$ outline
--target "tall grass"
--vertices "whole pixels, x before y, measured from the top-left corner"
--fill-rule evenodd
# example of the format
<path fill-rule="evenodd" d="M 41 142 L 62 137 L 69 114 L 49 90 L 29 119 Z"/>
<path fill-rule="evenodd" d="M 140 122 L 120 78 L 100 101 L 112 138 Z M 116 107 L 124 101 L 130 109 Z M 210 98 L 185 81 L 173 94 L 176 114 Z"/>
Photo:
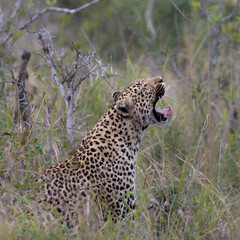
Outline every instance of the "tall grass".
<path fill-rule="evenodd" d="M 193 65 L 190 69 L 186 68 L 184 74 L 190 76 L 183 80 L 177 80 L 165 69 L 165 77 L 168 87 L 167 97 L 161 102 L 165 106 L 170 103 L 174 110 L 174 115 L 167 127 L 163 129 L 153 126 L 148 128 L 141 146 L 137 163 L 137 189 L 136 193 L 137 205 L 134 215 L 134 220 L 130 217 L 114 225 L 110 220 L 103 225 L 103 231 L 92 230 L 93 220 L 89 223 L 83 223 L 77 236 L 72 236 L 68 229 L 59 223 L 53 224 L 44 212 L 40 213 L 36 210 L 37 201 L 28 190 L 33 190 L 37 189 L 32 178 L 34 174 L 56 162 L 62 161 L 75 150 L 86 133 L 114 101 L 111 98 L 112 90 L 107 83 L 101 80 L 94 82 L 93 86 L 88 82 L 83 83 L 77 95 L 75 138 L 73 145 L 69 146 L 66 137 L 64 104 L 58 96 L 58 89 L 49 86 L 47 79 L 42 78 L 37 94 L 32 96 L 35 107 L 33 113 L 34 125 L 30 133 L 22 130 L 19 124 L 13 125 L 13 112 L 14 94 L 10 87 L 7 103 L 1 102 L 0 126 L 1 130 L 0 139 L 0 239 L 134 239 L 236 239 L 240 238 L 238 230 L 240 209 L 239 198 L 239 160 L 240 150 L 238 133 L 229 130 L 230 118 L 229 111 L 219 98 L 216 106 L 212 107 L 212 99 L 210 86 L 197 74 L 198 68 Z M 116 89 L 120 89 L 128 83 L 143 75 L 151 77 L 151 67 L 144 66 L 144 58 L 135 65 L 129 60 L 125 78 L 112 79 L 110 83 Z M 221 89 L 221 94 L 229 95 L 229 105 L 232 96 L 240 93 L 230 87 Z M 194 54 L 189 49 L 189 63 Z M 46 218 L 46 224 L 42 224 L 42 218 Z M 51 106 L 51 113 L 47 110 L 47 106 Z M 33 214 L 29 215 L 29 209 Z"/>

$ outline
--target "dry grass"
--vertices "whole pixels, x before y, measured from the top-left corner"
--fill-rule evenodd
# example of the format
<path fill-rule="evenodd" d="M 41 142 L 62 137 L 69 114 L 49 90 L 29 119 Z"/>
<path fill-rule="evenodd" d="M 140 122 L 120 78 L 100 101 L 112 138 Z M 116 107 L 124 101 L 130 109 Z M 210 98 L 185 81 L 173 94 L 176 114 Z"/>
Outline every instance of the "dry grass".
<path fill-rule="evenodd" d="M 77 237 L 84 239 L 220 239 L 236 239 L 239 211 L 237 183 L 239 182 L 239 165 L 236 159 L 238 151 L 236 140 L 231 140 L 231 135 L 227 143 L 223 142 L 224 138 L 220 137 L 228 123 L 220 121 L 217 117 L 210 119 L 206 114 L 205 99 L 196 96 L 195 109 L 192 109 L 192 104 L 187 101 L 188 96 L 184 97 L 176 95 L 169 100 L 174 108 L 174 116 L 167 129 L 158 129 L 155 125 L 148 129 L 141 147 L 138 160 L 137 196 L 137 207 L 134 221 L 129 218 L 122 222 L 115 225 L 109 221 L 104 226 L 104 232 L 86 231 L 88 224 L 83 225 Z M 44 122 L 46 116 L 44 96 L 36 107 L 34 113 L 35 124 L 30 134 L 12 125 L 11 109 L 2 108 L 0 123 L 3 130 L 1 134 L 0 166 L 1 194 L 0 216 L 1 222 L 0 235 L 1 239 L 68 239 L 72 235 L 59 223 L 55 227 L 49 219 L 47 227 L 42 225 L 40 219 L 45 216 L 44 212 L 40 217 L 35 208 L 37 200 L 30 197 L 28 190 L 35 188 L 32 179 L 33 174 L 55 162 L 63 160 L 70 150 L 75 148 L 78 144 L 78 140 L 70 147 L 65 139 L 65 131 L 62 121 L 65 112 L 60 111 L 62 103 L 58 100 L 53 107 L 50 126 L 46 126 Z M 103 112 L 107 108 L 105 102 L 109 100 L 110 92 L 104 94 L 105 82 L 99 82 L 91 89 L 86 82 L 82 87 L 81 107 L 77 112 L 78 120 L 75 139 L 80 139 Z M 211 126 L 209 121 L 217 122 L 217 128 Z M 214 138 L 209 150 L 209 136 Z M 27 213 L 30 208 L 34 215 L 29 217 Z M 94 97 L 89 105 L 89 98 L 94 92 Z M 209 156 L 216 156 L 210 162 Z M 48 135 L 50 140 L 46 146 Z M 228 148 L 224 147 L 228 143 Z"/>
<path fill-rule="evenodd" d="M 82 224 L 76 239 L 236 239 L 240 237 L 238 230 L 239 226 L 240 169 L 239 158 L 240 152 L 239 141 L 240 137 L 237 129 L 232 128 L 232 102 L 240 102 L 239 88 L 234 88 L 231 82 L 224 85 L 209 84 L 209 80 L 204 76 L 207 72 L 208 66 L 200 56 L 206 56 L 206 50 L 200 49 L 198 44 L 190 42 L 191 36 L 185 38 L 185 54 L 179 57 L 179 65 L 186 66 L 181 70 L 185 78 L 177 80 L 168 73 L 169 59 L 165 59 L 163 66 L 166 82 L 169 87 L 167 95 L 162 103 L 166 106 L 169 102 L 174 108 L 174 115 L 166 129 L 159 129 L 155 125 L 148 128 L 141 146 L 137 163 L 137 207 L 134 216 L 134 220 L 127 218 L 122 222 L 115 225 L 110 221 L 103 226 L 103 231 L 91 231 L 91 226 L 94 222 Z M 0 187 L 0 239 L 65 239 L 74 238 L 62 224 L 53 225 L 50 219 L 46 219 L 47 227 L 42 224 L 41 219 L 47 215 L 43 211 L 40 215 L 36 210 L 37 199 L 32 199 L 28 190 L 35 189 L 32 176 L 53 163 L 61 161 L 77 147 L 80 141 L 86 133 L 112 103 L 111 97 L 112 89 L 102 80 L 95 81 L 92 88 L 87 81 L 81 87 L 77 95 L 75 140 L 73 145 L 69 146 L 66 136 L 65 126 L 66 114 L 63 110 L 64 106 L 57 88 L 52 87 L 45 76 L 49 75 L 48 70 L 35 69 L 40 85 L 30 90 L 31 101 L 35 104 L 33 114 L 34 126 L 30 132 L 23 131 L 20 124 L 13 125 L 14 88 L 7 86 L 8 97 L 7 101 L 1 100 L 0 106 Z M 125 72 L 128 78 L 116 80 L 112 79 L 111 84 L 116 88 L 121 88 L 127 83 L 140 76 L 153 76 L 152 72 L 156 72 L 154 66 L 148 67 L 143 56 L 135 66 L 128 58 L 128 66 Z M 227 69 L 231 68 L 232 64 L 221 67 L 215 69 L 215 82 L 220 78 L 225 83 Z M 51 106 L 51 112 L 49 124 L 46 120 L 48 116 L 47 106 Z M 33 217 L 28 214 L 29 209 L 33 212 Z M 220 63 L 227 59 L 219 59 Z M 196 56 L 196 50 L 201 53 Z M 233 59 L 229 58 L 230 64 Z"/>

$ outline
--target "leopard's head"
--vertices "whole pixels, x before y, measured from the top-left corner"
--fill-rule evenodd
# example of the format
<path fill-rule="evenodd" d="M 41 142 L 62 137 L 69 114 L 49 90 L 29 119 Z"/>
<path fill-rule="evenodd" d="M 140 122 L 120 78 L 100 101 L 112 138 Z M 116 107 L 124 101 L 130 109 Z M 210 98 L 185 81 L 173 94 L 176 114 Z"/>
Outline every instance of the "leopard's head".
<path fill-rule="evenodd" d="M 168 117 L 172 116 L 172 109 L 170 105 L 169 105 L 168 109 L 159 109 L 155 107 L 158 101 L 164 96 L 165 92 L 165 84 L 160 76 L 154 78 L 137 80 L 125 88 L 123 91 L 114 93 L 113 96 L 115 103 L 115 108 L 119 114 L 123 116 L 124 118 L 128 118 L 133 120 L 139 122 L 144 129 L 150 124 L 156 123 L 160 126 L 166 125 L 168 121 Z"/>

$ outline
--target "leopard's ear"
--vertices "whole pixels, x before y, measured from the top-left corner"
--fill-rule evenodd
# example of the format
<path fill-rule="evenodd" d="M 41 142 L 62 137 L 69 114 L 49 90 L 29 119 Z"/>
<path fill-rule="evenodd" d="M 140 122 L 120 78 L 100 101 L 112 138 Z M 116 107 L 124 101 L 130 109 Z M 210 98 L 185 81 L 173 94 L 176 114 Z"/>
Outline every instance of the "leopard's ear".
<path fill-rule="evenodd" d="M 117 101 L 121 93 L 121 91 L 115 91 L 113 94 L 113 98 L 115 102 Z"/>
<path fill-rule="evenodd" d="M 119 114 L 120 113 L 123 116 L 130 116 L 131 113 L 134 106 L 130 98 L 128 97 L 125 98 L 120 100 L 116 102 L 115 108 Z"/>

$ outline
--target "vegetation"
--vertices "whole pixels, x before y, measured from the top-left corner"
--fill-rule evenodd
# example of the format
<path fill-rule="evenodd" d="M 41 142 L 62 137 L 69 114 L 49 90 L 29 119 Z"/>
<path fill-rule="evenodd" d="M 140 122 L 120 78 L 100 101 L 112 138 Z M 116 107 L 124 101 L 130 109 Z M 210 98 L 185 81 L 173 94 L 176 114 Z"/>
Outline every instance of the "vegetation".
<path fill-rule="evenodd" d="M 53 12 L 44 14 L 27 26 L 22 28 L 31 17 L 45 7 L 78 8 L 79 1 L 52 0 L 40 1 L 9 1 L 3 0 L 0 4 L 0 170 L 0 239 L 173 239 L 240 239 L 240 233 L 240 157 L 240 128 L 239 124 L 240 108 L 240 63 L 239 54 L 240 32 L 239 1 L 231 0 L 210 0 L 129 1 L 122 0 L 100 1 L 75 14 L 70 15 Z M 110 220 L 103 227 L 103 231 L 94 231 L 91 226 L 94 225 L 94 219 L 89 223 L 82 221 L 78 236 L 73 236 L 59 223 L 54 225 L 50 219 L 46 219 L 46 226 L 41 222 L 46 213 L 36 212 L 37 199 L 32 199 L 31 192 L 39 187 L 34 184 L 33 176 L 54 163 L 62 161 L 76 150 L 82 138 L 113 102 L 111 97 L 113 90 L 118 90 L 139 77 L 153 77 L 161 74 L 167 85 L 167 95 L 162 102 L 163 105 L 171 104 L 174 110 L 174 115 L 166 128 L 161 129 L 156 126 L 149 127 L 142 142 L 137 163 L 137 206 L 133 219 L 129 217 L 115 225 Z M 105 62 L 111 64 L 113 73 L 111 78 L 86 78 L 79 86 L 75 95 L 75 118 L 73 144 L 68 141 L 66 128 L 67 116 L 66 106 L 58 85 L 53 82 L 51 70 L 46 64 L 43 51 L 37 42 L 37 34 L 43 26 L 54 36 L 53 43 L 61 59 L 62 66 L 70 66 L 75 58 L 75 47 L 82 53 L 87 53 L 91 50 Z M 22 123 L 22 114 L 16 114 L 17 108 L 16 84 L 23 49 L 31 50 L 32 56 L 28 65 L 28 77 L 26 84 L 29 102 L 32 110 L 32 127 L 27 129 Z M 33 214 L 29 216 L 29 209 Z"/>

